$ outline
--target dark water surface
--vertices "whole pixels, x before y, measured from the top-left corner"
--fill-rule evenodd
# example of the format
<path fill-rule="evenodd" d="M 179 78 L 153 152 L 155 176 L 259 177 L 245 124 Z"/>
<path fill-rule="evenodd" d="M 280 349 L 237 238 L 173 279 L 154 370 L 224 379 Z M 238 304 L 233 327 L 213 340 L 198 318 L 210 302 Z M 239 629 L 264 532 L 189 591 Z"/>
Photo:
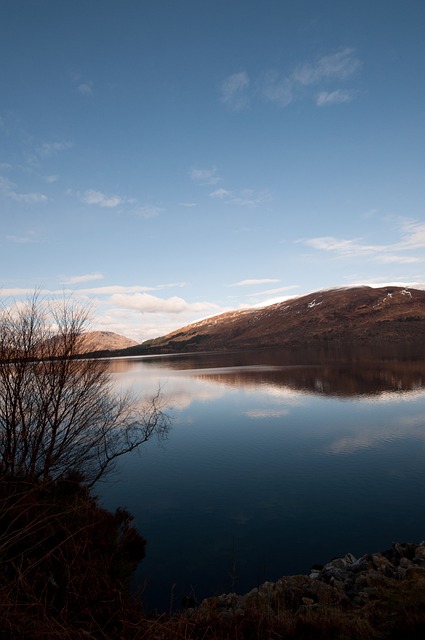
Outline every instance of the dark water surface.
<path fill-rule="evenodd" d="M 390 547 L 392 541 L 419 541 L 425 538 L 425 353 L 386 347 L 256 352 L 122 359 L 110 363 L 117 386 L 132 389 L 149 399 L 160 386 L 169 403 L 173 426 L 163 446 L 152 440 L 138 453 L 122 459 L 118 474 L 98 491 L 106 507 L 126 506 L 134 515 L 137 528 L 148 541 L 147 554 L 138 571 L 137 584 L 143 587 L 146 606 L 168 609 L 172 600 L 176 607 L 186 593 L 201 598 L 228 591 L 244 592 L 266 580 L 275 580 L 284 575 L 307 572 L 313 563 L 321 563 L 349 551 L 357 555 Z"/>

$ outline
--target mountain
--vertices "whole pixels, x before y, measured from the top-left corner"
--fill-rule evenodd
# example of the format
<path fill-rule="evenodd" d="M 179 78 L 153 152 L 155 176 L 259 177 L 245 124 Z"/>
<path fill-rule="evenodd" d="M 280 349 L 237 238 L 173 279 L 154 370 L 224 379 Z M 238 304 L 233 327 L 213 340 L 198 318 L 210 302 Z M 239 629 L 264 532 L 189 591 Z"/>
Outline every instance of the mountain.
<path fill-rule="evenodd" d="M 156 353 L 173 353 L 203 351 L 218 351 L 311 344 L 328 344 L 346 342 L 367 344 L 382 341 L 416 343 L 425 344 L 425 290 L 389 286 L 380 288 L 361 286 L 320 291 L 262 308 L 253 308 L 229 312 L 194 323 L 157 339 L 147 341 L 124 351 L 125 355 Z"/>
<path fill-rule="evenodd" d="M 99 352 L 105 352 L 125 349 L 137 345 L 135 341 L 110 331 L 93 331 L 82 334 L 79 338 L 77 349 L 80 354 Z"/>

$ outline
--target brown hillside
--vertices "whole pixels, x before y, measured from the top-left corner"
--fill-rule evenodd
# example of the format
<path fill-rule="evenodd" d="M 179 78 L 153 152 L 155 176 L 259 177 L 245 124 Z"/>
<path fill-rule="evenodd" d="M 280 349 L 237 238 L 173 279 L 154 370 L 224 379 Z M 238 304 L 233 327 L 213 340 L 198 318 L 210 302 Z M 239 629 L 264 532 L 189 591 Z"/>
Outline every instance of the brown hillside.
<path fill-rule="evenodd" d="M 100 351 L 114 351 L 131 347 L 137 344 L 135 341 L 110 331 L 92 331 L 81 335 L 79 339 L 78 350 L 80 354 L 97 352 Z"/>
<path fill-rule="evenodd" d="M 340 342 L 363 342 L 388 341 L 418 343 L 425 343 L 425 291 L 392 286 L 380 288 L 362 286 L 321 291 L 266 307 L 230 312 L 200 321 L 129 350 L 128 353 L 153 353 L 203 351 L 216 351 L 288 345 L 313 344 Z"/>

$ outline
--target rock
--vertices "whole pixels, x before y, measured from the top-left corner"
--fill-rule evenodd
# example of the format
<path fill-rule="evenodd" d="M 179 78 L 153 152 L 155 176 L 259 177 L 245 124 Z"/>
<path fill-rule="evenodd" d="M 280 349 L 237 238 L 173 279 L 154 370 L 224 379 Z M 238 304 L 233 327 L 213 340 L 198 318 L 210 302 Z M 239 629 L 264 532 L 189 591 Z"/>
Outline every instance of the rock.
<path fill-rule="evenodd" d="M 390 560 L 385 556 L 380 553 L 375 553 L 377 554 L 372 554 L 371 559 L 374 568 L 379 571 L 383 573 L 384 573 L 386 567 L 391 566 L 393 566 Z"/>
<path fill-rule="evenodd" d="M 425 546 L 418 546 L 415 551 L 414 559 L 420 560 L 425 559 Z"/>
<path fill-rule="evenodd" d="M 413 580 L 425 583 L 425 542 L 418 544 L 394 543 L 390 550 L 366 555 L 358 558 L 349 553 L 342 558 L 335 558 L 326 564 L 313 566 L 309 575 L 296 575 L 283 577 L 275 583 L 267 582 L 243 595 L 232 593 L 205 599 L 196 610 L 189 604 L 185 615 L 190 618 L 205 619 L 214 614 L 226 621 L 241 617 L 256 611 L 268 616 L 281 616 L 283 611 L 300 613 L 310 611 L 314 608 L 343 607 L 362 607 L 378 596 L 379 589 L 387 584 L 389 580 Z"/>
<path fill-rule="evenodd" d="M 345 555 L 344 558 L 345 563 L 350 565 L 354 565 L 357 561 L 356 557 L 353 554 L 349 553 Z"/>
<path fill-rule="evenodd" d="M 313 579 L 317 579 L 321 574 L 322 573 L 318 570 L 312 570 L 309 575 L 310 578 Z"/>
<path fill-rule="evenodd" d="M 413 561 L 408 559 L 407 557 L 401 557 L 400 560 L 399 566 L 406 569 L 414 565 Z"/>
<path fill-rule="evenodd" d="M 354 563 L 350 566 L 351 571 L 355 573 L 359 573 L 367 570 L 370 560 L 370 556 L 366 555 L 360 558 Z"/>
<path fill-rule="evenodd" d="M 346 562 L 343 558 L 335 558 L 325 565 L 324 569 L 333 569 L 331 568 L 340 569 L 344 569 L 347 563 Z"/>

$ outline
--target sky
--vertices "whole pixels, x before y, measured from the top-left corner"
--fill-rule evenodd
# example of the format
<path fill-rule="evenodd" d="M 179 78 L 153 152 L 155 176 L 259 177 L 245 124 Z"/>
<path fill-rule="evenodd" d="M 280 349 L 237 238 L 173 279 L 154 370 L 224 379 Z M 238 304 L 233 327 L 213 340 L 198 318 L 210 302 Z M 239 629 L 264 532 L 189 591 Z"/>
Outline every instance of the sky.
<path fill-rule="evenodd" d="M 113 331 L 141 342 L 223 311 L 263 305 L 331 287 L 389 284 L 425 288 L 425 1 L 413 0 L 1 0 L 0 11 L 0 293 L 5 305 L 38 291 L 41 296 L 69 296 L 91 308 L 94 329 Z"/>

